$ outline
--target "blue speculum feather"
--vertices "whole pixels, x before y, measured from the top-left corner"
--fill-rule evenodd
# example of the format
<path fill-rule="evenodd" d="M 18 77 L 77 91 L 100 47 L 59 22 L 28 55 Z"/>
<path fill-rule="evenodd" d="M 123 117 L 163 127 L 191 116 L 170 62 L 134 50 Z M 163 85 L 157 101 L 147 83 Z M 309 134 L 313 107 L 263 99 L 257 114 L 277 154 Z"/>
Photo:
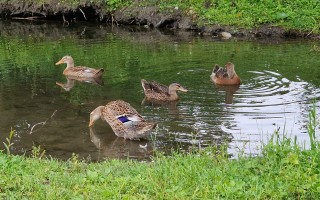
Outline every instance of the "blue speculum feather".
<path fill-rule="evenodd" d="M 119 119 L 117 120 L 119 120 L 123 123 L 130 121 L 127 116 L 121 116 L 117 118 Z"/>

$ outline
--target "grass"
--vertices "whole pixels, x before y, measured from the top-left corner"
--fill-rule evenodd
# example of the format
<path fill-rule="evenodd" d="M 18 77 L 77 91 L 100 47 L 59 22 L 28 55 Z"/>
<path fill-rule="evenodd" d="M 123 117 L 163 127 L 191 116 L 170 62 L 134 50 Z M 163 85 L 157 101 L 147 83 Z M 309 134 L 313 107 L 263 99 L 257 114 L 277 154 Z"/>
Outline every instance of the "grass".
<path fill-rule="evenodd" d="M 317 199 L 320 194 L 320 181 L 319 177 L 320 167 L 320 158 L 319 143 L 315 137 L 315 133 L 319 128 L 319 123 L 315 116 L 316 110 L 315 105 L 310 112 L 309 131 L 315 131 L 309 134 L 312 143 L 311 148 L 303 148 L 297 144 L 296 140 L 283 137 L 276 132 L 270 142 L 264 146 L 262 155 L 258 157 L 242 157 L 232 160 L 228 159 L 227 152 L 222 149 L 209 148 L 185 154 L 177 153 L 166 157 L 157 152 L 151 162 L 141 162 L 130 160 L 109 160 L 99 163 L 89 163 L 79 160 L 75 154 L 67 163 L 50 158 L 43 158 L 43 154 L 39 148 L 32 149 L 34 156 L 30 158 L 1 153 L 0 158 L 0 198 L 26 199 Z"/>
<path fill-rule="evenodd" d="M 188 1 L 178 0 L 180 1 L 166 0 L 157 1 L 161 8 L 167 9 L 175 7 L 181 8 L 181 9 L 186 11 L 190 15 L 197 18 L 199 23 L 210 24 L 215 24 L 228 25 L 247 28 L 255 27 L 264 24 L 269 24 L 278 26 L 282 26 L 286 28 L 302 30 L 312 30 L 316 32 L 320 32 L 320 15 L 318 11 L 320 7 L 319 1 L 315 0 L 286 1 L 282 0 L 268 0 L 264 1 L 242 0 L 229 1 L 221 0 L 210 0 Z"/>
<path fill-rule="evenodd" d="M 59 0 L 58 7 L 64 7 L 75 11 L 80 6 L 82 7 L 90 5 L 101 7 L 101 5 L 106 5 L 102 8 L 103 13 L 116 11 L 125 7 L 146 6 L 158 6 L 161 11 L 166 12 L 172 12 L 178 8 L 186 15 L 189 15 L 196 22 L 200 25 L 214 25 L 214 24 L 234 26 L 240 28 L 251 28 L 266 24 L 283 27 L 287 29 L 292 29 L 317 33 L 320 33 L 320 11 L 319 13 L 320 5 L 318 0 L 301 0 L 297 1 L 281 0 L 267 0 L 263 1 L 257 0 L 235 0 L 231 1 L 221 0 L 200 0 L 196 1 L 174 0 L 154 0 L 150 1 L 140 0 L 131 1 L 127 0 L 109 0 L 105 1 L 101 0 L 91 0 L 89 5 L 87 1 L 73 0 L 68 1 L 64 0 Z M 25 2 L 42 7 L 40 6 L 51 4 L 56 4 L 56 1 L 48 0 L 35 0 L 37 1 L 26 0 Z M 9 2 L 14 5 L 18 5 L 22 0 L 13 0 Z M 8 1 L 0 0 L 0 3 L 6 3 Z M 127 12 L 131 12 L 129 8 Z"/>

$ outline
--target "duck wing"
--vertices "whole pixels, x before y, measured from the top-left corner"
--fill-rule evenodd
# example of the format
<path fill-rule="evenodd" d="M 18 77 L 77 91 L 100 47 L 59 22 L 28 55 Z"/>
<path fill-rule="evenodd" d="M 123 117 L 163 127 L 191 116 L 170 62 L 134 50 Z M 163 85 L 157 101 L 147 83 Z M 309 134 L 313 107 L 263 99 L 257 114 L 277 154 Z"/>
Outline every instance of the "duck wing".
<path fill-rule="evenodd" d="M 214 67 L 213 72 L 211 73 L 215 74 L 216 77 L 220 78 L 224 78 L 228 77 L 228 74 L 227 69 L 223 68 L 216 64 Z"/>
<path fill-rule="evenodd" d="M 152 90 L 157 93 L 163 93 L 168 94 L 169 92 L 168 86 L 166 86 L 155 81 L 151 81 L 149 84 L 151 89 Z"/>
<path fill-rule="evenodd" d="M 109 102 L 105 107 L 106 111 L 109 114 L 107 115 L 111 115 L 119 120 L 123 123 L 130 121 L 144 121 L 143 117 L 128 103 L 124 101 L 120 100 L 116 100 L 116 101 Z"/>
<path fill-rule="evenodd" d="M 68 73 L 66 75 L 80 76 L 81 78 L 81 76 L 90 77 L 94 76 L 97 77 L 102 75 L 104 71 L 104 69 L 103 68 L 99 69 L 96 69 L 83 66 L 76 66 L 78 67 L 73 67 L 69 69 L 68 68 Z"/>

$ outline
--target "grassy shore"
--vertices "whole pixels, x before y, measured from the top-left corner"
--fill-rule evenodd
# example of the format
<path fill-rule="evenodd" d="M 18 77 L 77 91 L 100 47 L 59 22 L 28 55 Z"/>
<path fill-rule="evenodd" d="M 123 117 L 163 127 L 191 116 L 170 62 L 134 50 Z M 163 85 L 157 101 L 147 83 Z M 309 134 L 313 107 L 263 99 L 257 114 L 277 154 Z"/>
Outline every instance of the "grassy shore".
<path fill-rule="evenodd" d="M 103 15 L 117 11 L 123 11 L 131 15 L 132 8 L 143 7 L 157 7 L 160 12 L 169 14 L 177 11 L 181 11 L 182 16 L 189 17 L 200 26 L 221 25 L 225 25 L 232 26 L 236 28 L 252 28 L 267 24 L 273 26 L 279 26 L 291 30 L 296 30 L 313 33 L 320 33 L 320 5 L 318 0 L 301 0 L 297 1 L 281 0 L 269 0 L 263 1 L 241 0 L 230 1 L 220 0 L 201 0 L 197 1 L 173 0 L 151 0 L 153 1 L 137 0 L 133 1 L 129 0 L 93 0 L 89 1 L 69 0 L 71 1 L 61 0 L 57 1 L 51 0 L 14 0 L 8 1 L 0 0 L 2 7 L 1 11 L 6 12 L 11 9 L 11 14 L 20 14 L 30 13 L 50 16 L 61 13 L 68 13 L 78 11 L 80 7 L 82 8 L 91 6 L 99 15 Z M 151 15 L 157 16 L 158 11 L 154 11 Z"/>
<path fill-rule="evenodd" d="M 208 24 L 214 24 L 229 25 L 238 27 L 251 28 L 264 24 L 268 24 L 285 27 L 285 28 L 303 30 L 311 30 L 315 32 L 320 32 L 320 12 L 318 12 L 320 8 L 319 0 L 303 0 L 295 1 L 273 0 L 260 1 L 244 0 L 235 1 L 213 0 L 187 1 L 181 0 L 177 1 L 171 0 L 160 0 L 156 2 L 159 3 L 160 7 L 166 9 L 172 7 L 177 7 L 187 11 L 188 14 L 196 17 L 199 23 Z"/>
<path fill-rule="evenodd" d="M 320 194 L 320 179 L 319 175 L 320 169 L 320 146 L 314 135 L 319 128 L 319 122 L 316 118 L 316 110 L 314 106 L 309 115 L 310 120 L 308 125 L 311 147 L 306 149 L 296 144 L 296 140 L 289 139 L 281 136 L 276 132 L 268 144 L 264 146 L 261 156 L 255 157 L 241 157 L 232 160 L 228 158 L 226 150 L 222 149 L 209 148 L 186 154 L 176 153 L 166 157 L 157 152 L 151 162 L 141 162 L 130 160 L 109 160 L 99 163 L 89 163 L 81 161 L 74 156 L 67 162 L 60 161 L 43 157 L 38 148 L 34 148 L 32 157 L 28 158 L 21 156 L 0 153 L 0 198 L 5 199 L 130 199 L 317 199 Z M 9 138 L 5 146 L 10 146 Z"/>

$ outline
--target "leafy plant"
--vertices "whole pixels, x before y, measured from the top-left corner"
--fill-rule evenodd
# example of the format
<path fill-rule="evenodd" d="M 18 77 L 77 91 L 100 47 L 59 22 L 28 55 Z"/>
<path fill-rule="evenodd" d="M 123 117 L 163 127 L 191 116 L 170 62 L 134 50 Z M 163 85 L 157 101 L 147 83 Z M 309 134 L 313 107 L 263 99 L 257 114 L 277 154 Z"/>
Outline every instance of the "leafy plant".
<path fill-rule="evenodd" d="M 12 141 L 13 135 L 14 137 L 15 131 L 13 130 L 11 130 L 9 134 L 9 137 L 6 138 L 6 142 L 3 142 L 4 145 L 8 156 L 9 154 L 10 156 L 10 154 L 11 150 L 10 152 L 11 147 L 14 143 Z"/>
<path fill-rule="evenodd" d="M 45 150 L 41 151 L 41 149 L 40 144 L 38 147 L 34 146 L 32 148 L 32 158 L 35 158 L 42 159 L 45 154 L 46 151 Z"/>

